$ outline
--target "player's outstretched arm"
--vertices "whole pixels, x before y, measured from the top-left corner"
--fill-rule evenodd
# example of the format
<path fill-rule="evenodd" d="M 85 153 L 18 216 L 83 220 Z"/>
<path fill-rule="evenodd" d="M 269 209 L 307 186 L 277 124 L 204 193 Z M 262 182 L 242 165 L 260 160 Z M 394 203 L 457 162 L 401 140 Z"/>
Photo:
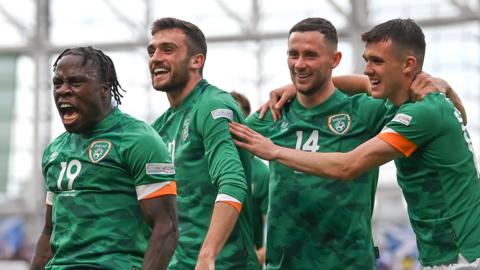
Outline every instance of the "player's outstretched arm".
<path fill-rule="evenodd" d="M 340 90 L 348 95 L 352 95 L 362 93 L 366 93 L 370 94 L 371 89 L 371 85 L 369 80 L 367 76 L 363 75 L 342 75 L 340 76 L 336 76 L 332 77 L 332 81 L 336 88 L 340 89 Z"/>
<path fill-rule="evenodd" d="M 43 270 L 48 262 L 52 257 L 51 247 L 49 243 L 52 231 L 52 221 L 51 217 L 52 213 L 52 205 L 46 205 L 45 224 L 43 230 L 37 243 L 34 255 L 30 266 L 30 270 Z"/>
<path fill-rule="evenodd" d="M 230 131 L 240 140 L 234 140 L 235 144 L 266 160 L 274 160 L 298 171 L 330 178 L 341 180 L 351 180 L 368 170 L 372 169 L 401 156 L 401 153 L 393 147 L 377 137 L 373 138 L 347 153 L 331 153 L 309 152 L 278 146 L 274 144 L 268 139 L 244 125 L 236 123 L 230 123 Z"/>
<path fill-rule="evenodd" d="M 168 264 L 173 254 L 177 244 L 179 235 L 178 228 L 178 222 L 176 206 L 176 196 L 172 195 L 165 195 L 163 196 L 146 199 L 140 201 L 140 206 L 145 219 L 152 229 L 152 233 L 144 259 L 142 269 L 147 270 L 152 270 L 167 269 Z"/>
<path fill-rule="evenodd" d="M 215 270 L 215 260 L 228 239 L 237 221 L 239 214 L 238 210 L 226 202 L 219 201 L 215 204 L 209 228 L 201 248 L 198 258 L 195 270 Z"/>

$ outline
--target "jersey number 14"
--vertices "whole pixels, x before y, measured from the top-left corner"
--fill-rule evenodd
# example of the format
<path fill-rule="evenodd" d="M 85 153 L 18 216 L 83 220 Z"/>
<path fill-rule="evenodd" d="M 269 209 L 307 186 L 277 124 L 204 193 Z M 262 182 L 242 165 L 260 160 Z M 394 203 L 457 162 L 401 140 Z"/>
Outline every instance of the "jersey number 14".
<path fill-rule="evenodd" d="M 318 141 L 319 135 L 317 130 L 313 130 L 311 134 L 302 146 L 303 138 L 303 131 L 296 131 L 297 139 L 295 148 L 298 150 L 308 151 L 315 152 L 320 148 L 318 144 Z"/>

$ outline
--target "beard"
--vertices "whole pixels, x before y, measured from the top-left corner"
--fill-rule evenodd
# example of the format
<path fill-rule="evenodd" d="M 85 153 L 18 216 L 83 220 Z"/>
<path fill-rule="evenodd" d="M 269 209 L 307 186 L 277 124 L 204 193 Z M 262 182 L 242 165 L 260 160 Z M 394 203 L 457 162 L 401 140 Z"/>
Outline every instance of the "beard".
<path fill-rule="evenodd" d="M 189 58 L 185 58 L 184 60 L 179 63 L 176 67 L 173 72 L 171 70 L 171 75 L 170 79 L 166 82 L 158 86 L 154 87 L 156 90 L 168 93 L 181 90 L 186 86 L 190 79 L 189 69 L 188 68 Z M 152 83 L 154 83 L 153 78 L 152 76 Z"/>

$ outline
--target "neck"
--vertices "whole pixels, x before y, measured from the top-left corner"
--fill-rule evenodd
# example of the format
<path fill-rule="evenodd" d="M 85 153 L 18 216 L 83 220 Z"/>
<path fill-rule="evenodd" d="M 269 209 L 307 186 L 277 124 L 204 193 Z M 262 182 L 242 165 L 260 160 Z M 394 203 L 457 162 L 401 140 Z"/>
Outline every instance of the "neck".
<path fill-rule="evenodd" d="M 413 76 L 409 76 L 403 83 L 403 84 L 399 85 L 398 90 L 393 92 L 392 93 L 388 98 L 392 103 L 395 107 L 399 107 L 406 102 L 411 99 L 410 95 L 411 91 L 410 88 L 412 83 L 414 79 Z"/>
<path fill-rule="evenodd" d="M 182 104 L 182 103 L 189 94 L 193 91 L 195 87 L 202 78 L 199 74 L 198 76 L 192 76 L 185 86 L 180 89 L 178 89 L 171 91 L 167 92 L 167 96 L 171 107 L 176 108 Z"/>
<path fill-rule="evenodd" d="M 311 108 L 316 106 L 322 103 L 326 100 L 334 93 L 335 89 L 335 87 L 331 79 L 325 84 L 319 89 L 314 92 L 315 93 L 309 94 L 307 95 L 300 92 L 297 92 L 297 98 L 299 102 L 303 107 L 307 108 Z"/>

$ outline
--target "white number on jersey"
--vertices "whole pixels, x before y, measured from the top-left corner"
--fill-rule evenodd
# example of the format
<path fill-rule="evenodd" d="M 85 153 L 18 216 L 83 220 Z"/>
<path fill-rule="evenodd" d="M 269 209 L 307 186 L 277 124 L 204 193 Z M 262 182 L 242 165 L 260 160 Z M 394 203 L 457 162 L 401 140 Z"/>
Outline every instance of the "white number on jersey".
<path fill-rule="evenodd" d="M 463 123 L 462 117 L 460 112 L 455 108 L 454 114 L 458 121 L 460 122 L 464 137 L 465 140 L 471 153 L 472 153 L 474 162 L 476 169 L 477 173 L 477 177 L 480 178 L 480 172 L 479 172 L 476 158 L 474 150 L 471 139 L 465 125 Z"/>
<path fill-rule="evenodd" d="M 303 131 L 298 131 L 296 132 L 297 136 L 296 149 L 306 151 L 315 152 L 320 148 L 318 144 L 318 139 L 319 135 L 317 130 L 314 130 L 310 135 L 302 147 L 303 137 Z"/>
<path fill-rule="evenodd" d="M 67 167 L 67 162 L 61 162 L 61 171 L 59 175 L 59 177 L 57 181 L 57 186 L 59 190 L 62 190 L 62 182 L 64 178 L 66 172 L 66 177 L 68 181 L 67 185 L 67 189 L 70 190 L 73 188 L 73 184 L 75 179 L 79 174 L 81 169 L 81 162 L 75 159 L 69 162 Z"/>

